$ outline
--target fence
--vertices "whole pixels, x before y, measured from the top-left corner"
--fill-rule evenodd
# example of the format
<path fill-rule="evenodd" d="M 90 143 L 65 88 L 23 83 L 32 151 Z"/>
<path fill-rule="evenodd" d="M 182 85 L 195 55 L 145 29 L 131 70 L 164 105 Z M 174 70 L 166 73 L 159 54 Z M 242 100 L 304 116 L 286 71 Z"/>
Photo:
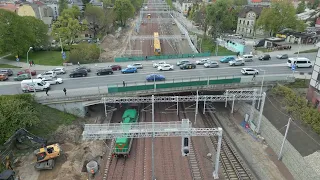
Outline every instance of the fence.
<path fill-rule="evenodd" d="M 124 62 L 135 61 L 152 60 L 169 59 L 175 59 L 186 58 L 190 58 L 194 56 L 195 57 L 206 57 L 211 56 L 211 53 L 209 52 L 205 53 L 201 53 L 191 54 L 180 54 L 172 55 L 154 56 L 143 56 L 125 57 L 117 57 L 115 58 L 115 62 Z"/>
<path fill-rule="evenodd" d="M 156 89 L 176 88 L 183 87 L 201 86 L 212 85 L 221 84 L 240 83 L 242 78 L 238 77 L 228 76 L 230 77 L 200 77 L 184 79 L 172 79 L 161 82 L 145 82 L 141 84 L 137 83 L 131 84 L 132 83 L 127 83 L 124 87 L 122 83 L 121 83 L 113 85 L 109 85 L 108 88 L 108 93 L 128 92 L 133 91 L 149 90 Z"/>

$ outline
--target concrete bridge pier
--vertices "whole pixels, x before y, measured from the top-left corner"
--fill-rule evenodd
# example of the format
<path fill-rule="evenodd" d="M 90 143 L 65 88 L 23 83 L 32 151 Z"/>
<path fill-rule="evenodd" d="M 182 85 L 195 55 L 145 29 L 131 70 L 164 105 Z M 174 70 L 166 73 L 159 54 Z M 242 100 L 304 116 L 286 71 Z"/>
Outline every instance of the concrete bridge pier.
<path fill-rule="evenodd" d="M 46 105 L 52 108 L 57 109 L 59 109 L 58 110 L 72 114 L 78 117 L 85 117 L 87 115 L 88 111 L 88 107 L 83 104 L 85 103 L 81 102 L 71 102 L 73 103 L 68 102 L 66 103 L 60 103 L 50 104 Z"/>

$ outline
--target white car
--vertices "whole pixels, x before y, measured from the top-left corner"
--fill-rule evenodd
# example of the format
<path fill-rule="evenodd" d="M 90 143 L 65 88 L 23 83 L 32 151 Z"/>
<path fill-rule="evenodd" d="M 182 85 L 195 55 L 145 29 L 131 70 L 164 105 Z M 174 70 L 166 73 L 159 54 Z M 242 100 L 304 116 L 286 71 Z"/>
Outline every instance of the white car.
<path fill-rule="evenodd" d="M 136 67 L 138 69 L 143 69 L 143 65 L 140 63 L 135 63 L 127 66 L 128 68 L 132 67 Z"/>
<path fill-rule="evenodd" d="M 166 64 L 168 64 L 164 61 L 161 61 L 157 63 L 153 63 L 153 67 L 156 68 L 159 66 Z"/>
<path fill-rule="evenodd" d="M 51 71 L 57 72 L 55 73 L 57 74 L 66 74 L 66 72 L 64 68 L 62 67 L 58 67 L 60 68 L 56 68 Z"/>
<path fill-rule="evenodd" d="M 204 64 L 209 62 L 211 60 L 208 58 L 204 58 L 206 59 L 203 59 L 196 61 L 196 64 L 199 65 L 204 65 Z"/>
<path fill-rule="evenodd" d="M 173 65 L 168 64 L 164 64 L 160 66 L 158 66 L 158 70 L 161 71 L 169 71 L 174 69 Z"/>
<path fill-rule="evenodd" d="M 43 79 L 41 78 L 50 78 L 48 77 L 55 78 L 57 76 L 56 72 L 52 71 L 47 71 L 41 74 L 39 74 L 38 73 L 37 78 Z"/>
<path fill-rule="evenodd" d="M 232 66 L 244 66 L 245 64 L 245 62 L 243 58 L 239 58 L 232 61 L 229 61 L 229 65 Z"/>
<path fill-rule="evenodd" d="M 63 82 L 62 78 L 43 78 L 42 80 L 46 82 L 47 82 L 52 85 L 57 84 L 62 84 Z"/>
<path fill-rule="evenodd" d="M 259 71 L 257 69 L 249 68 L 242 68 L 241 71 L 242 74 L 245 75 L 250 75 L 259 74 Z"/>

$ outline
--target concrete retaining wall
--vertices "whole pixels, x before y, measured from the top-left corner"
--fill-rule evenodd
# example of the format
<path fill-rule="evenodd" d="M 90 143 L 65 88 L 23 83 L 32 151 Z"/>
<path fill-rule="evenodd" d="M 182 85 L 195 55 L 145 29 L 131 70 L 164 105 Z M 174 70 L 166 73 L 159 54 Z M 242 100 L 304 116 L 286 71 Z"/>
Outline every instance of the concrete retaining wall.
<path fill-rule="evenodd" d="M 315 180 L 320 178 L 312 168 L 306 163 L 304 159 L 298 151 L 287 141 L 283 150 L 283 156 L 282 161 L 286 166 L 294 177 L 295 179 L 300 180 Z M 261 129 L 261 134 L 265 139 L 269 146 L 277 153 L 279 153 L 284 136 L 273 126 L 265 116 L 262 117 L 260 131 Z M 251 107 L 249 104 L 241 102 L 243 103 L 235 103 L 234 109 L 240 113 L 241 115 L 250 114 Z M 255 110 L 254 119 L 255 125 L 259 115 L 257 110 Z"/>
<path fill-rule="evenodd" d="M 69 113 L 79 117 L 85 117 L 87 113 L 87 107 L 84 106 L 82 102 L 75 102 L 73 103 L 66 103 L 56 104 L 52 104 L 48 105 L 49 107 L 57 109 L 61 111 Z"/>

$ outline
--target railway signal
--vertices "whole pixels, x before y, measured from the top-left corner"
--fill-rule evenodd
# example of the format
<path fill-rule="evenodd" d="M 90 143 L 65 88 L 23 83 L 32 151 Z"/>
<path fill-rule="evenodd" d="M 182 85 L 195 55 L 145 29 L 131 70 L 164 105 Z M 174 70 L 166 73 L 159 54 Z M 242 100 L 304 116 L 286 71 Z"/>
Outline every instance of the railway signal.
<path fill-rule="evenodd" d="M 190 139 L 189 138 L 191 137 L 182 137 L 182 149 L 181 147 L 182 156 L 188 156 L 190 151 L 189 149 Z"/>

